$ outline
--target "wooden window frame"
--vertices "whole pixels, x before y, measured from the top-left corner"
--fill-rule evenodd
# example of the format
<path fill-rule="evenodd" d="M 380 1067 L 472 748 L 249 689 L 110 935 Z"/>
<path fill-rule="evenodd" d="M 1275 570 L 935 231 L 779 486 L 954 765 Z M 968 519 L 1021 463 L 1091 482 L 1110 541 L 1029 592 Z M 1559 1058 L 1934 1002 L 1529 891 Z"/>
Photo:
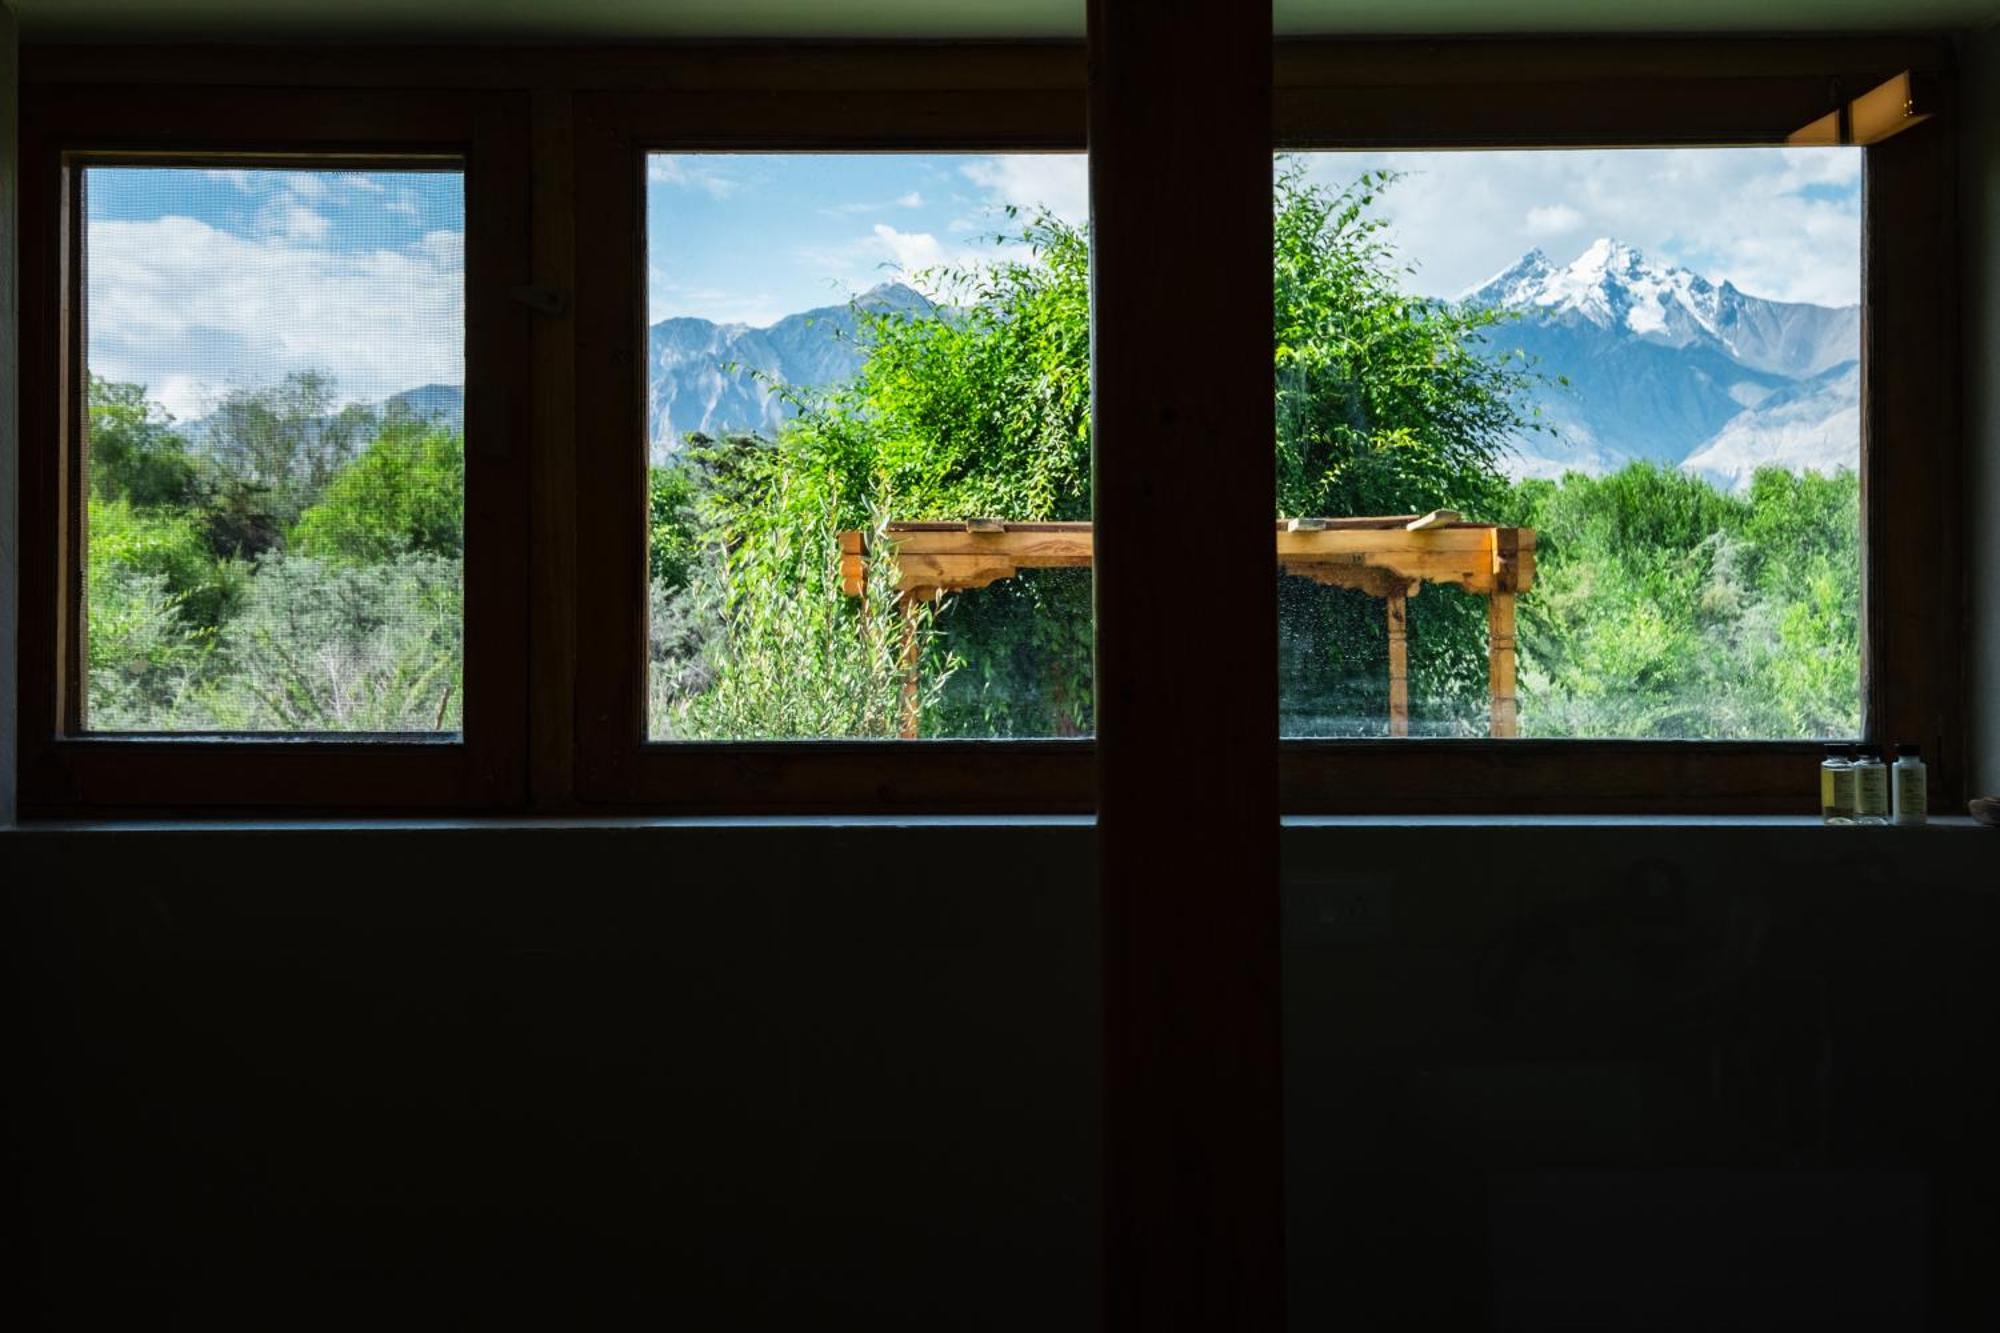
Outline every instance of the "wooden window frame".
<path fill-rule="evenodd" d="M 480 557 L 479 574 L 516 606 L 475 617 L 475 562 L 468 560 L 468 624 L 510 625 L 476 655 L 507 715 L 460 746 L 430 742 L 61 739 L 56 733 L 64 463 L 46 447 L 62 430 L 55 395 L 23 395 L 22 798 L 28 814 L 473 808 L 669 813 L 1064 813 L 1094 808 L 1093 741 L 924 741 L 653 744 L 644 739 L 643 291 L 639 231 L 642 151 L 1075 151 L 1085 148 L 1085 55 L 1075 44 L 910 44 L 491 49 L 30 47 L 23 55 L 23 385 L 57 385 L 63 369 L 51 313 L 61 308 L 58 161 L 67 146 L 186 151 L 244 144 L 230 129 L 255 124 L 268 152 L 469 142 L 468 201 L 468 338 L 513 372 L 467 387 L 516 442 L 494 507 L 520 520 L 517 535 Z M 1904 68 L 1930 73 L 1942 114 L 1865 152 L 1863 482 L 1865 739 L 1925 743 L 1935 809 L 1962 798 L 1967 749 L 1960 413 L 1950 46 L 1936 39 L 1864 38 L 1285 40 L 1274 47 L 1274 149 L 1768 144 Z M 1279 759 L 1284 808 L 1292 813 L 1781 813 L 1807 810 L 1817 742 L 1461 740 L 1285 741 Z M 491 295 L 530 281 L 574 293 L 573 314 L 537 319 Z M 473 291 L 475 264 L 507 275 Z"/>
<path fill-rule="evenodd" d="M 526 449 L 513 424 L 525 416 L 527 313 L 507 293 L 527 281 L 525 122 L 515 99 L 492 95 L 203 88 L 160 94 L 128 89 L 30 85 L 24 96 L 21 154 L 22 367 L 30 392 L 22 402 L 21 792 L 24 813 L 41 815 L 493 809 L 519 806 L 524 790 L 526 595 Z M 90 733 L 81 729 L 83 673 L 83 283 L 80 172 L 91 165 L 242 165 L 304 167 L 450 157 L 464 173 L 467 473 L 462 732 L 448 735 L 243 735 Z"/>
<path fill-rule="evenodd" d="M 646 409 L 645 156 L 655 152 L 1081 152 L 1084 148 L 1082 86 L 1022 87 L 1021 66 L 995 61 L 999 86 L 984 86 L 980 54 L 946 58 L 965 78 L 959 85 L 910 86 L 901 79 L 939 75 L 910 65 L 860 68 L 867 86 L 841 89 L 593 94 L 576 103 L 577 328 L 577 569 L 577 637 L 576 790 L 588 802 L 682 813 L 973 812 L 1084 812 L 1094 805 L 1094 745 L 1088 740 L 954 740 L 654 742 L 646 738 Z"/>
<path fill-rule="evenodd" d="M 1863 743 L 1919 740 L 1931 768 L 1933 808 L 1957 809 L 1965 779 L 1963 539 L 1956 496 L 1963 448 L 1959 417 L 1953 145 L 1948 45 L 1927 39 L 1855 40 L 1722 39 L 1281 43 L 1275 71 L 1274 136 L 1277 151 L 1770 145 L 1906 68 L 1929 72 L 1941 115 L 1863 151 L 1862 523 Z M 1286 740 L 1281 752 L 1282 803 L 1289 813 L 1802 813 L 1811 806 L 1811 774 L 1825 747 L 1822 741 L 1472 740 Z"/>

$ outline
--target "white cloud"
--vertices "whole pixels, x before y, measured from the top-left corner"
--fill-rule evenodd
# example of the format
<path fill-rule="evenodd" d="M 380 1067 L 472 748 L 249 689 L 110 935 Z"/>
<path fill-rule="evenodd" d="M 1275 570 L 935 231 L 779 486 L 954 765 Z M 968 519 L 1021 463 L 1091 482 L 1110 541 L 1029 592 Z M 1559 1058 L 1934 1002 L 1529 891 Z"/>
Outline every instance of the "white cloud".
<path fill-rule="evenodd" d="M 933 234 L 926 232 L 906 233 L 886 224 L 877 223 L 872 229 L 872 234 L 895 267 L 907 275 L 945 263 L 946 250 Z"/>
<path fill-rule="evenodd" d="M 345 173 L 338 178 L 339 183 L 346 189 L 368 193 L 382 193 L 386 189 L 381 183 L 364 174 L 358 173 Z"/>
<path fill-rule="evenodd" d="M 260 214 L 260 226 L 265 230 L 275 232 L 292 241 L 307 243 L 323 242 L 330 233 L 332 225 L 329 218 L 306 205 L 287 200 L 281 201 Z"/>
<path fill-rule="evenodd" d="M 717 199 L 728 198 L 740 187 L 739 181 L 705 162 L 698 156 L 666 154 L 650 154 L 647 163 L 647 178 L 649 183 L 702 190 Z"/>
<path fill-rule="evenodd" d="M 211 181 L 228 184 L 244 193 L 252 193 L 255 188 L 251 172 L 239 169 L 204 170 L 203 177 Z"/>
<path fill-rule="evenodd" d="M 891 208 L 914 209 L 923 207 L 926 202 L 920 192 L 912 190 L 886 202 L 860 201 L 823 206 L 817 211 L 826 216 L 851 216 L 883 211 Z"/>
<path fill-rule="evenodd" d="M 463 378 L 463 297 L 461 234 L 436 230 L 406 249 L 336 249 L 319 244 L 326 232 L 316 226 L 252 236 L 233 234 L 191 217 L 169 216 L 145 221 L 94 221 L 90 227 L 88 284 L 91 369 L 112 379 L 143 383 L 178 417 L 200 417 L 230 388 L 256 388 L 297 370 L 322 369 L 334 375 L 345 400 L 372 401 L 427 382 L 460 383 Z"/>
<path fill-rule="evenodd" d="M 983 202 L 989 207 L 1013 206 L 1027 213 L 1043 206 L 1067 222 L 1080 224 L 1088 218 L 1088 157 L 1079 153 L 1019 153 L 981 157 L 961 167 L 962 174 L 986 193 Z"/>
<path fill-rule="evenodd" d="M 824 275 L 831 301 L 844 300 L 882 282 L 897 281 L 912 285 L 934 299 L 957 300 L 958 285 L 954 277 L 997 263 L 1028 259 L 1026 247 L 1015 244 L 998 244 L 990 232 L 946 243 L 930 231 L 903 231 L 885 223 L 875 223 L 868 233 L 836 244 L 802 246 L 793 257 L 809 270 Z"/>
<path fill-rule="evenodd" d="M 1528 235 L 1550 236 L 1575 232 L 1583 222 L 1583 215 L 1576 209 L 1564 204 L 1531 207 L 1526 214 L 1525 223 Z"/>
<path fill-rule="evenodd" d="M 648 276 L 649 322 L 655 322 L 678 313 L 699 310 L 700 317 L 724 324 L 740 324 L 752 327 L 768 327 L 793 311 L 783 308 L 771 293 L 761 290 L 742 290 L 676 282 L 661 266 L 651 265 Z"/>
<path fill-rule="evenodd" d="M 1402 153 L 1329 153 L 1309 155 L 1309 175 L 1316 181 L 1342 185 L 1364 170 L 1390 167 L 1407 173 L 1378 196 L 1378 208 L 1391 224 L 1389 234 L 1404 256 L 1420 265 L 1412 280 L 1425 293 L 1450 297 L 1467 290 L 1557 234 L 1574 241 L 1577 252 L 1594 236 L 1613 236 L 1659 260 L 1679 264 L 1758 296 L 1841 306 L 1859 301 L 1859 150 L 1844 149 L 1723 148 Z M 1573 210 L 1579 221 L 1563 234 L 1545 229 L 1557 219 L 1551 209 Z M 1550 253 L 1558 263 L 1575 257 L 1559 244 Z"/>
<path fill-rule="evenodd" d="M 462 271 L 464 250 L 464 232 L 455 230 L 434 230 L 424 234 L 416 244 L 416 249 L 444 270 Z"/>

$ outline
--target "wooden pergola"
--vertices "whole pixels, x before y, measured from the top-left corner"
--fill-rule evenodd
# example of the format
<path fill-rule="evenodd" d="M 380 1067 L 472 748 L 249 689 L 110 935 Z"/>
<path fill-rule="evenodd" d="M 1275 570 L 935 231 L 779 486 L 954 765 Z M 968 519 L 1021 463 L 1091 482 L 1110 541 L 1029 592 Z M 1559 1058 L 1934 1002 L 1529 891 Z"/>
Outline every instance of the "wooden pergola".
<path fill-rule="evenodd" d="M 1389 733 L 1408 735 L 1407 602 L 1426 583 L 1457 586 L 1488 597 L 1490 735 L 1511 738 L 1517 731 L 1515 597 L 1532 586 L 1536 534 L 1530 529 L 1467 521 L 1451 510 L 1430 514 L 1277 520 L 1274 551 L 1281 571 L 1326 585 L 1357 589 L 1385 601 L 1388 634 Z M 907 612 L 948 592 L 980 588 L 1033 568 L 1090 568 L 1094 553 L 1093 525 L 1088 522 L 1013 522 L 985 519 L 962 522 L 900 522 L 887 524 L 882 537 L 897 565 L 897 598 Z M 864 595 L 869 551 L 865 533 L 853 529 L 839 534 L 844 592 L 852 596 Z M 915 737 L 918 724 L 917 642 L 913 618 L 906 618 L 903 736 Z"/>

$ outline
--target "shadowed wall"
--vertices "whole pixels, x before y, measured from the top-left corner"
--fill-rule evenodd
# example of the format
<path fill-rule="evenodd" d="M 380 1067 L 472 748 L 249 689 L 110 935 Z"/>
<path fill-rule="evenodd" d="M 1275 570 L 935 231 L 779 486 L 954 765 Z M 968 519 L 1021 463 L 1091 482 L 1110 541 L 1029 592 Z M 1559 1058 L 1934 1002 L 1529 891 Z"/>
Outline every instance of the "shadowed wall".
<path fill-rule="evenodd" d="M 1089 1328 L 1095 1316 L 1096 917 L 1087 825 L 989 824 L 906 828 L 833 825 L 9 834 L 10 935 L 26 1000 L 32 1212 L 48 1298 L 202 1317 L 305 1301 L 313 1310 L 427 1310 L 488 1317 L 649 1307 L 738 1327 Z M 1287 831 L 1288 1178 L 1294 1327 L 1463 1327 L 1565 1298 L 1520 1238 L 1587 1236 L 1684 1310 L 1711 1310 L 1729 1263 L 1747 1263 L 1730 1216 L 1761 1218 L 1762 1271 L 1867 1314 L 1921 1303 L 1944 1329 L 1993 1324 L 1983 1258 L 2000 1239 L 1994 1223 L 2000 838 L 1983 832 L 1600 826 L 1490 829 L 1469 821 L 1425 828 L 1368 822 Z"/>

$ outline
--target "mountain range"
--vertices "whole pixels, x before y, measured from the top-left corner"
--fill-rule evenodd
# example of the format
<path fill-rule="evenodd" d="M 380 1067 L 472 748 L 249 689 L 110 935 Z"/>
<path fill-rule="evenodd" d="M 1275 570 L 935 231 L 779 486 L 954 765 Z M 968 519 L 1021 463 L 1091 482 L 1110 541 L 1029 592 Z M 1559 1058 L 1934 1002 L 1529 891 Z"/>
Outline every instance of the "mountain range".
<path fill-rule="evenodd" d="M 1630 246 L 1600 238 L 1568 265 L 1558 265 L 1538 248 L 1463 298 L 1515 316 L 1487 331 L 1495 350 L 1523 353 L 1538 377 L 1531 403 L 1554 432 L 1525 434 L 1507 468 L 1516 475 L 1555 476 L 1567 470 L 1601 473 L 1636 459 L 1684 468 L 1724 487 L 1743 487 L 1759 465 L 1824 471 L 1857 466 L 1859 436 L 1859 308 L 1774 301 L 1746 294 L 1727 281 L 1718 285 L 1683 267 L 1656 265 Z"/>
<path fill-rule="evenodd" d="M 1495 353 L 1520 353 L 1537 376 L 1530 403 L 1549 430 L 1523 433 L 1503 465 L 1514 476 L 1558 476 L 1570 469 L 1598 475 L 1636 459 L 1688 470 L 1726 488 L 1741 488 L 1760 465 L 1827 472 L 1858 464 L 1860 309 L 1763 299 L 1677 266 L 1655 264 L 1631 246 L 1601 238 L 1564 266 L 1537 249 L 1461 298 L 1514 316 L 1486 330 Z M 676 316 L 651 326 L 648 353 L 651 457 L 660 462 L 696 432 L 774 431 L 792 411 L 779 388 L 825 386 L 854 376 L 865 356 L 855 336 L 855 310 L 924 313 L 934 308 L 921 294 L 900 283 L 886 283 L 847 303 L 806 310 L 763 327 Z M 385 401 L 455 422 L 462 417 L 461 395 L 454 386 L 428 385 Z"/>
<path fill-rule="evenodd" d="M 859 372 L 865 354 L 855 339 L 855 308 L 870 313 L 896 312 L 925 313 L 933 308 L 928 300 L 906 285 L 891 282 L 876 286 L 848 304 L 831 305 L 793 314 L 763 328 L 677 316 L 652 325 L 649 337 L 649 398 L 652 453 L 655 461 L 676 450 L 688 435 L 699 432 L 714 436 L 733 430 L 773 431 L 792 411 L 777 387 L 816 387 L 847 380 Z"/>

